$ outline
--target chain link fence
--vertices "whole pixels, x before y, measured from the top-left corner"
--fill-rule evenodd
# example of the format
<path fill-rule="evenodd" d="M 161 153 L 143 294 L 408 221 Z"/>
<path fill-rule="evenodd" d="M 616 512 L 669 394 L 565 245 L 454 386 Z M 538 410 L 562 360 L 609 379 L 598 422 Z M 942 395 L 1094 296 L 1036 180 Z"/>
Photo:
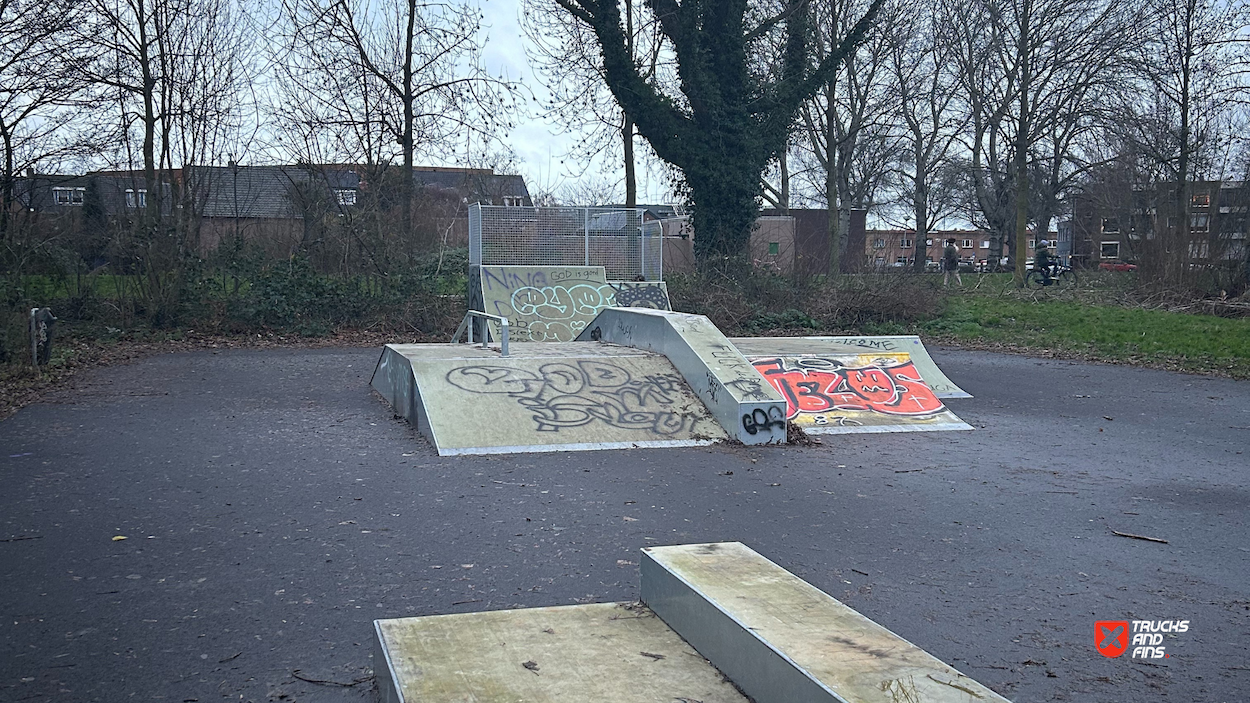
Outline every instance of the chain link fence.
<path fill-rule="evenodd" d="M 564 266 L 604 266 L 608 280 L 663 280 L 662 229 L 657 221 L 643 222 L 643 210 L 606 208 L 486 206 L 473 204 L 469 212 L 470 265 Z"/>

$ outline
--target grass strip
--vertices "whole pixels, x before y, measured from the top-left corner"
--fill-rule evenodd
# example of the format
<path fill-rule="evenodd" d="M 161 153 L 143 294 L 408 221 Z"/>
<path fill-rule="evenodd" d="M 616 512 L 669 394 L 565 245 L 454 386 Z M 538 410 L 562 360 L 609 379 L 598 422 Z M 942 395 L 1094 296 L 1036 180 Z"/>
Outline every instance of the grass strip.
<path fill-rule="evenodd" d="M 1250 378 L 1250 318 L 1230 318 L 1064 301 L 1034 301 L 972 296 L 954 296 L 948 299 L 942 315 L 937 319 L 919 324 L 920 332 L 960 342 L 1003 344 L 1026 350 L 1073 352 L 1086 358 L 1110 361 L 1122 361 L 1189 371 L 1224 373 L 1239 378 Z"/>

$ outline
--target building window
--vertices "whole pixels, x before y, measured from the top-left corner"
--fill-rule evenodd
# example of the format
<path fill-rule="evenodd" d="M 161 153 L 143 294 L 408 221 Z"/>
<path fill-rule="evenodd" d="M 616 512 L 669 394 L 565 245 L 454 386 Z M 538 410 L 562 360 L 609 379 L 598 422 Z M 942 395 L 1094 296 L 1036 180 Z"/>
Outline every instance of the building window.
<path fill-rule="evenodd" d="M 1209 215 L 1203 214 L 1199 215 L 1191 215 L 1191 231 L 1205 232 L 1209 230 Z"/>
<path fill-rule="evenodd" d="M 770 242 L 768 248 L 768 254 L 774 256 L 779 255 L 779 242 Z"/>
<path fill-rule="evenodd" d="M 990 245 L 990 241 L 988 240 L 982 240 L 980 246 L 983 249 L 989 249 Z"/>
<path fill-rule="evenodd" d="M 82 206 L 84 200 L 85 188 L 52 188 L 54 204 L 65 206 Z"/>
<path fill-rule="evenodd" d="M 1189 243 L 1189 257 L 1195 259 L 1205 259 L 1209 257 L 1209 242 L 1205 241 L 1195 241 Z"/>
<path fill-rule="evenodd" d="M 875 258 L 875 264 L 879 266 L 884 264 L 884 257 L 882 256 L 878 256 L 876 257 Z"/>
<path fill-rule="evenodd" d="M 1119 259 L 1120 243 L 1115 241 L 1106 241 L 1101 242 L 1100 253 L 1100 258 L 1105 259 Z"/>
<path fill-rule="evenodd" d="M 970 239 L 963 239 L 961 246 L 963 248 L 971 248 L 973 245 L 973 241 Z"/>
<path fill-rule="evenodd" d="M 524 206 L 524 198 L 521 196 L 502 196 L 503 206 L 520 207 Z"/>
<path fill-rule="evenodd" d="M 1102 223 L 1102 232 L 1107 233 L 1117 233 L 1121 230 L 1118 222 L 1118 218 L 1103 218 Z"/>
<path fill-rule="evenodd" d="M 908 264 L 908 257 L 904 256 L 900 256 L 896 258 L 896 265 L 900 265 L 900 266 Z"/>
<path fill-rule="evenodd" d="M 147 191 L 143 189 L 136 190 L 128 188 L 125 192 L 126 206 L 130 208 L 145 208 L 147 205 L 146 201 Z"/>
<path fill-rule="evenodd" d="M 877 249 L 881 249 L 885 248 L 886 244 L 885 239 L 881 238 L 876 238 L 873 245 Z"/>
<path fill-rule="evenodd" d="M 1210 193 L 1194 193 L 1191 197 L 1191 204 L 1196 207 L 1210 207 Z"/>
<path fill-rule="evenodd" d="M 934 240 L 930 238 L 926 240 L 926 247 L 930 247 L 934 245 Z"/>
<path fill-rule="evenodd" d="M 913 246 L 913 242 L 911 239 L 903 238 L 900 242 L 900 248 L 910 248 Z"/>
<path fill-rule="evenodd" d="M 335 191 L 337 203 L 343 206 L 354 206 L 357 202 L 357 190 L 353 189 L 339 189 Z"/>

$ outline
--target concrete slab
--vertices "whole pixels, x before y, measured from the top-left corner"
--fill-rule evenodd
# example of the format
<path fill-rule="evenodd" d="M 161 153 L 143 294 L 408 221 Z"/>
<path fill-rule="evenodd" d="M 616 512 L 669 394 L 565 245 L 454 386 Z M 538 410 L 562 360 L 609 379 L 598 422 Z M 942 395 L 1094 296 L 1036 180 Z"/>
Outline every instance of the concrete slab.
<path fill-rule="evenodd" d="M 786 703 L 827 701 L 831 703 L 1006 703 L 1006 699 L 737 542 L 644 548 L 641 565 L 643 602 L 758 703 Z"/>
<path fill-rule="evenodd" d="M 608 603 L 375 621 L 375 668 L 382 703 L 557 703 L 608 701 L 615 703 L 645 703 L 681 701 L 708 703 L 748 703 L 722 675 L 644 606 Z"/>
<path fill-rule="evenodd" d="M 726 438 L 726 433 L 668 360 L 653 352 L 593 343 L 512 343 L 510 357 L 501 357 L 497 350 L 465 345 L 387 345 L 373 377 L 373 386 L 392 403 L 393 408 L 430 439 L 441 455 L 597 450 L 614 448 L 700 446 Z M 401 387 L 410 382 L 411 392 Z M 406 363 L 411 374 L 402 372 Z"/>
<path fill-rule="evenodd" d="M 766 337 L 734 338 L 730 340 L 745 356 L 819 356 L 825 354 L 844 354 L 907 353 L 926 383 L 938 398 L 968 398 L 973 397 L 953 383 L 936 365 L 918 336 L 910 335 L 892 336 L 835 336 L 813 337 Z"/>
<path fill-rule="evenodd" d="M 834 434 L 965 430 L 974 429 L 952 413 L 926 384 L 907 353 L 870 353 L 748 357 L 754 367 L 787 401 L 787 419 L 810 434 Z"/>
<path fill-rule="evenodd" d="M 594 340 L 661 353 L 670 361 L 727 432 L 746 445 L 786 443 L 786 403 L 784 398 L 756 372 L 749 362 L 705 316 L 674 312 L 631 308 L 609 308 L 600 313 L 577 338 L 582 341 Z"/>
<path fill-rule="evenodd" d="M 668 310 L 670 306 L 666 285 L 662 282 L 637 282 L 607 281 L 603 266 L 471 266 L 469 278 L 469 308 L 508 318 L 511 341 L 572 341 L 599 312 L 608 307 L 625 306 Z M 474 333 L 479 339 L 483 328 L 489 329 L 493 340 L 499 337 L 497 325 L 478 322 Z"/>

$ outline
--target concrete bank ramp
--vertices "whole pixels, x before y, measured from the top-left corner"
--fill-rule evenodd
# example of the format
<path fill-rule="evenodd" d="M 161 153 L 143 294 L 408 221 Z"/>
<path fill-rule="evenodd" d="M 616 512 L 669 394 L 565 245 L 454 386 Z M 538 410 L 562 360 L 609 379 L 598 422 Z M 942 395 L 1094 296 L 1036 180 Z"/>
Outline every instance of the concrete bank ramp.
<path fill-rule="evenodd" d="M 390 402 L 396 414 L 404 417 L 433 443 L 440 455 L 567 451 L 641 447 L 698 446 L 726 438 L 726 433 L 666 357 L 649 351 L 592 343 L 512 343 L 509 357 L 501 357 L 497 350 L 465 345 L 386 345 L 371 384 Z"/>
<path fill-rule="evenodd" d="M 666 285 L 662 282 L 652 281 L 631 282 L 606 280 L 604 266 L 471 266 L 469 277 L 469 308 L 508 318 L 511 340 L 540 342 L 571 341 L 603 310 L 610 307 L 637 307 L 668 310 L 670 306 Z M 497 339 L 500 333 L 490 324 L 492 339 Z"/>
<path fill-rule="evenodd" d="M 660 353 L 667 357 L 728 433 L 743 444 L 781 444 L 787 441 L 786 402 L 782 395 L 765 381 L 749 362 L 705 316 L 674 312 L 633 308 L 608 308 L 596 317 L 577 339 L 584 341 L 593 340 Z"/>
<path fill-rule="evenodd" d="M 932 359 L 918 336 L 910 335 L 893 336 L 835 336 L 813 337 L 766 337 L 732 338 L 732 343 L 747 357 L 777 356 L 800 357 L 819 357 L 823 355 L 838 354 L 870 355 L 875 354 L 907 354 L 929 388 L 940 398 L 968 398 L 972 397 L 947 378 Z"/>
<path fill-rule="evenodd" d="M 612 603 L 375 620 L 375 678 L 382 703 L 599 703 L 654 703 L 667 700 L 700 703 L 772 703 L 1008 703 L 1006 699 L 741 544 L 734 542 L 644 548 L 640 561 L 642 603 Z"/>
<path fill-rule="evenodd" d="M 835 434 L 967 430 L 974 429 L 954 415 L 927 385 L 909 356 L 903 353 L 840 354 L 825 353 L 818 356 L 747 356 L 755 369 L 787 400 L 787 419 L 810 434 Z"/>

